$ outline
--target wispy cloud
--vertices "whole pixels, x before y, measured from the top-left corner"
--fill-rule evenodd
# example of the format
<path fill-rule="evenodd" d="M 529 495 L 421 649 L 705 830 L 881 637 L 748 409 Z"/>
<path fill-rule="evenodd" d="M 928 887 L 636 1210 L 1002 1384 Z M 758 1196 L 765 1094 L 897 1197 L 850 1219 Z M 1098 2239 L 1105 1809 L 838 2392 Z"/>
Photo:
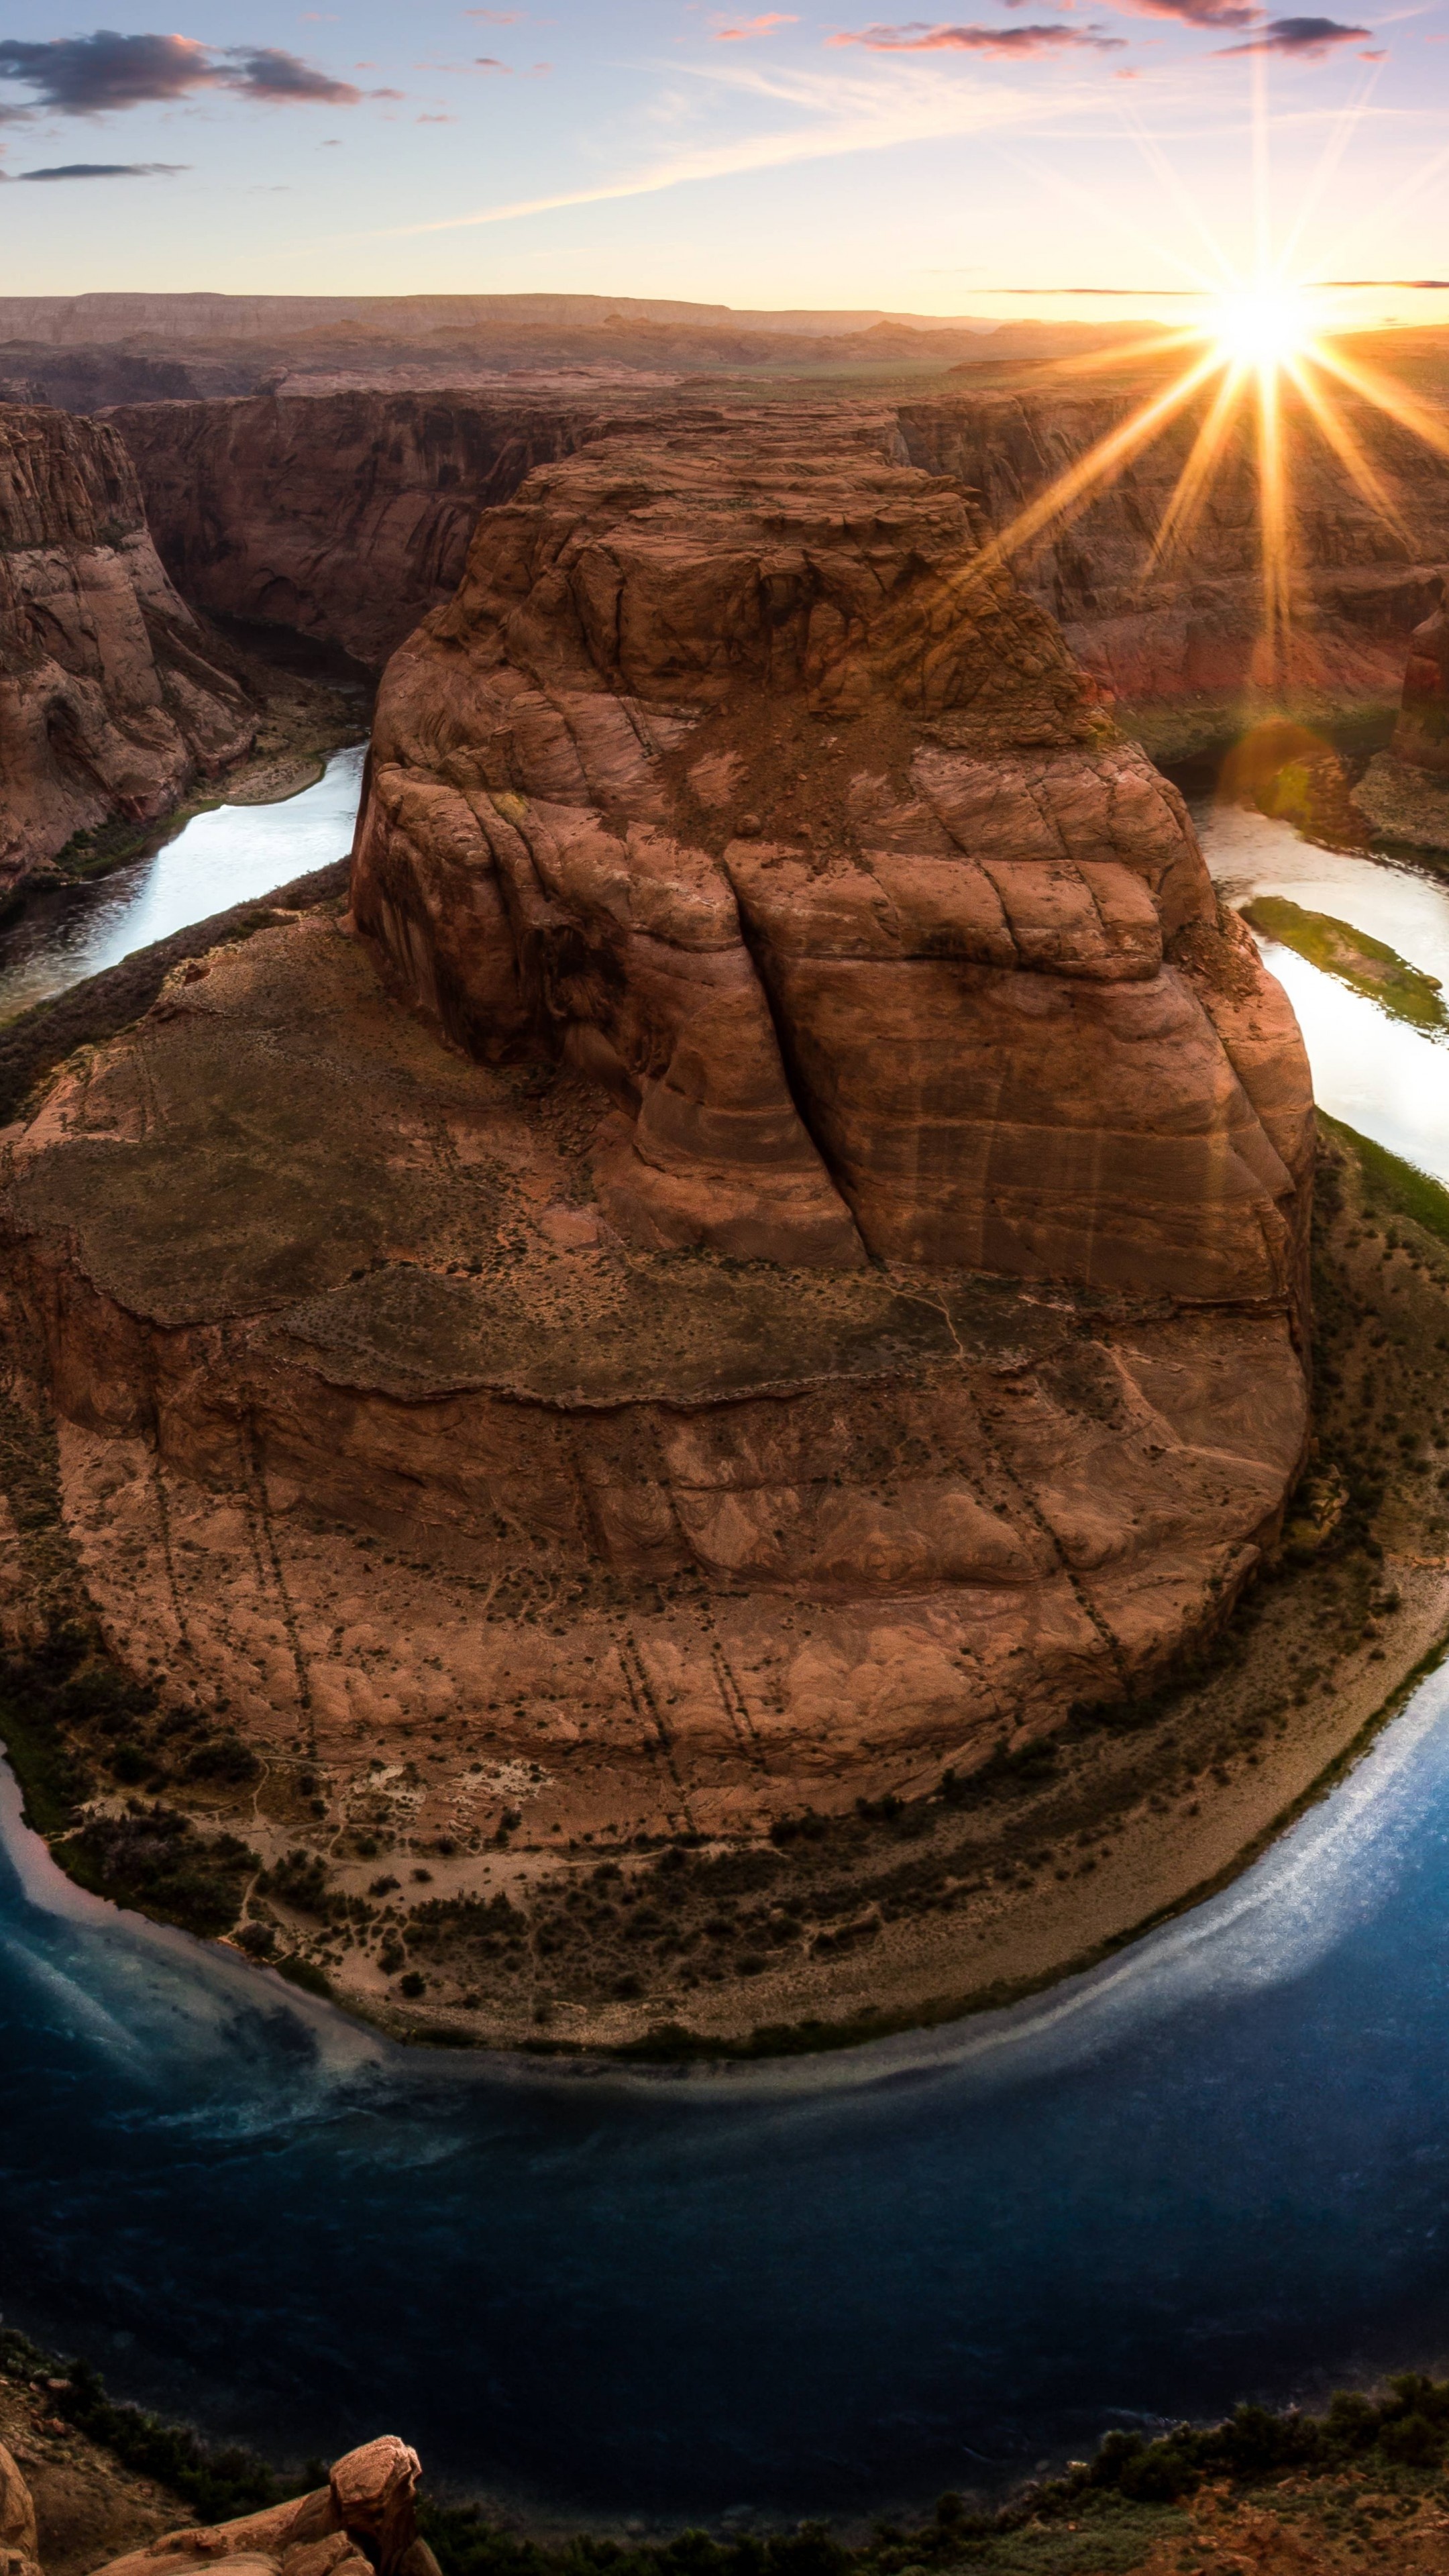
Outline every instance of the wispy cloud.
<path fill-rule="evenodd" d="M 746 41 L 753 37 L 767 35 L 782 26 L 799 24 L 799 18 L 793 14 L 770 12 L 732 24 L 717 24 L 712 30 L 715 41 L 724 42 Z"/>
<path fill-rule="evenodd" d="M 859 46 L 882 53 L 973 52 L 996 56 L 1032 56 L 1075 49 L 1101 52 L 1126 49 L 1126 39 L 1106 36 L 1094 28 L 1079 30 L 1056 24 L 1021 25 L 1008 28 L 992 28 L 974 24 L 942 24 L 930 26 L 915 22 L 901 26 L 874 25 L 858 32 L 837 32 L 826 40 L 831 47 Z"/>
<path fill-rule="evenodd" d="M 726 56 L 689 66 L 685 76 L 750 101 L 763 117 L 785 119 L 719 143 L 685 145 L 610 179 L 393 228 L 372 237 L 405 238 L 525 219 L 534 215 L 662 193 L 676 187 L 920 142 L 1000 131 L 1038 116 L 1041 102 L 1032 90 L 943 80 L 935 69 L 903 58 L 887 77 L 772 69 Z M 1053 98 L 1053 117 L 1100 114 L 1100 87 L 1084 83 Z M 677 83 L 682 67 L 671 65 L 669 78 Z"/>
<path fill-rule="evenodd" d="M 1242 5 L 1242 0 L 1117 0 L 1117 6 L 1129 7 L 1137 14 L 1168 19 L 1192 26 L 1217 31 L 1233 31 L 1252 28 L 1262 23 L 1263 11 L 1256 6 Z"/>

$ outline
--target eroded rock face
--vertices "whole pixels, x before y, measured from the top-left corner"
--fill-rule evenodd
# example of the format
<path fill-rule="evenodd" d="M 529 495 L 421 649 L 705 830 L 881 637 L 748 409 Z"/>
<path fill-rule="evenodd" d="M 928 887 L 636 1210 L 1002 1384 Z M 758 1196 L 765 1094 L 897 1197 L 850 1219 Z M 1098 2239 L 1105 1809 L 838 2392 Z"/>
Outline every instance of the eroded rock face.
<path fill-rule="evenodd" d="M 209 658 L 207 640 L 165 574 L 148 535 L 134 469 L 115 431 L 55 410 L 0 405 L 0 898 L 79 833 L 116 820 L 143 823 L 168 812 L 194 778 L 213 774 L 242 755 L 253 741 L 258 718 L 237 683 Z"/>
<path fill-rule="evenodd" d="M 608 1217 L 626 1241 L 840 1266 L 881 1258 L 1209 1299 L 1286 1300 L 1293 1276 L 1308 1139 L 1307 1071 L 1287 1003 L 1218 906 L 1179 797 L 1102 716 L 1052 624 L 1002 575 L 974 575 L 979 527 L 959 486 L 888 462 L 881 426 L 825 416 L 808 432 L 758 423 L 685 438 L 605 442 L 546 472 L 481 524 L 457 598 L 396 656 L 382 690 L 354 870 L 355 916 L 452 1039 L 486 1060 L 550 1055 L 606 1082 L 620 1107 L 596 1174 Z"/>
<path fill-rule="evenodd" d="M 573 404 L 481 395 L 361 392 L 121 405 L 105 415 L 135 459 L 153 535 L 166 568 L 190 602 L 206 611 L 277 624 L 340 646 L 361 663 L 378 669 L 422 615 L 452 595 L 479 512 L 514 490 L 534 463 L 568 453 L 600 417 L 598 399 Z"/>
<path fill-rule="evenodd" d="M 0 2576 L 40 2576 L 36 2515 L 29 2488 L 11 2452 L 0 2443 Z"/>
<path fill-rule="evenodd" d="M 1432 605 L 1431 568 L 1449 555 L 1449 472 L 1412 432 L 1370 403 L 1336 389 L 1334 401 L 1390 507 L 1380 507 L 1350 476 L 1291 387 L 1285 394 L 1281 430 L 1293 518 L 1291 627 L 1268 655 L 1263 631 L 1259 481 L 1252 407 L 1246 405 L 1222 444 L 1188 550 L 1154 564 L 1150 547 L 1218 389 L 1212 382 L 1065 523 L 1055 522 L 1017 561 L 1022 584 L 1061 621 L 1071 650 L 1118 698 L 1140 709 L 1244 702 L 1260 684 L 1274 712 L 1286 684 L 1295 695 L 1351 704 L 1390 700 L 1400 684 L 1406 639 Z M 1085 377 L 1016 392 L 955 393 L 901 405 L 898 417 L 911 461 L 960 476 L 977 490 L 992 525 L 1001 529 L 1170 383 L 1179 361 L 1145 361 L 1137 383 L 1098 392 Z"/>

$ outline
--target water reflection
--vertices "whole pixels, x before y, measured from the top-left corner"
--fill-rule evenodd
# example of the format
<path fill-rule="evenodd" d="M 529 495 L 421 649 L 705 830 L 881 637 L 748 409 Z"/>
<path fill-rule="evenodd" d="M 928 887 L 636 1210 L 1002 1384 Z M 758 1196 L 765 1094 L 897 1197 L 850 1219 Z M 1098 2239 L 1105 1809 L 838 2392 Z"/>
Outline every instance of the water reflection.
<path fill-rule="evenodd" d="M 254 806 L 224 805 L 195 816 L 163 847 L 86 886 L 33 899 L 16 921 L 0 932 L 0 1023 L 191 923 L 348 855 L 360 789 L 364 750 L 358 745 L 333 756 L 316 785 L 281 803 Z"/>
<path fill-rule="evenodd" d="M 1315 1095 L 1327 1112 L 1449 1185 L 1449 1047 L 1401 1022 L 1277 942 L 1259 939 L 1265 961 L 1287 990 L 1300 1022 L 1312 1069 Z M 1306 909 L 1328 913 L 1385 942 L 1407 961 L 1449 985 L 1449 883 L 1409 863 L 1328 851 L 1300 839 L 1290 825 L 1247 808 L 1204 804 L 1194 815 L 1210 869 L 1226 900 L 1239 906 L 1258 894 L 1283 894 Z"/>

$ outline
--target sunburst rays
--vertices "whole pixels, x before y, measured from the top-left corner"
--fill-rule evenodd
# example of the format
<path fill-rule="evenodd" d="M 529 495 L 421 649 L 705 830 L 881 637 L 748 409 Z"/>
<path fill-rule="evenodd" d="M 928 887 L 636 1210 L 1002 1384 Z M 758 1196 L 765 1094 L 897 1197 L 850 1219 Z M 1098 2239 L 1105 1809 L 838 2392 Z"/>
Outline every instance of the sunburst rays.
<path fill-rule="evenodd" d="M 1414 545 L 1402 509 L 1366 443 L 1364 414 L 1390 422 L 1437 455 L 1449 460 L 1449 419 L 1343 340 L 1344 322 L 1322 292 L 1302 282 L 1303 239 L 1363 113 L 1371 83 L 1340 115 L 1311 184 L 1302 193 L 1286 247 L 1275 260 L 1271 245 L 1265 69 L 1254 60 L 1254 272 L 1234 277 L 1225 253 L 1196 209 L 1190 210 L 1212 265 L 1194 272 L 1203 317 L 1195 324 L 1142 339 L 1127 326 L 1117 346 L 1054 364 L 1049 379 L 1103 378 L 1150 363 L 1152 390 L 993 536 L 979 560 L 985 575 L 1076 519 L 1203 396 L 1202 414 L 1156 525 L 1147 535 L 1138 590 L 1187 554 L 1220 474 L 1248 448 L 1256 471 L 1262 626 L 1252 677 L 1275 688 L 1289 678 L 1293 656 L 1294 491 L 1285 395 L 1292 396 L 1295 429 L 1317 434 L 1363 501 L 1411 555 Z M 1159 172 L 1179 200 L 1185 192 L 1176 172 Z M 1418 193 L 1411 176 L 1398 196 Z"/>

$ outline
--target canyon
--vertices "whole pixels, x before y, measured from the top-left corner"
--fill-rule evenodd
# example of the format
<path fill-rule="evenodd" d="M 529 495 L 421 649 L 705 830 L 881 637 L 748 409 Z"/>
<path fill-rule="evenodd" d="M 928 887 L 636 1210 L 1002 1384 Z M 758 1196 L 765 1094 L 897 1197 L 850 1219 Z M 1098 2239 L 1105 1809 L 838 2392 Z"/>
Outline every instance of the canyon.
<path fill-rule="evenodd" d="M 917 1799 L 1051 1736 L 1070 1712 L 1148 1689 L 1187 1642 L 1210 1635 L 1275 1538 L 1307 1444 L 1306 1247 L 1314 1142 L 1309 1074 L 1289 1007 L 1212 889 L 1180 798 L 1117 730 L 1050 619 L 983 550 L 987 523 L 956 478 L 900 464 L 895 419 L 826 407 L 619 430 L 535 471 L 478 525 L 458 590 L 391 659 L 377 709 L 350 894 L 260 922 L 250 938 L 180 962 L 136 1026 L 57 1065 L 5 1137 L 4 1298 L 30 1420 L 54 1404 L 55 1578 L 131 1670 L 150 1670 L 182 1782 L 238 1782 L 259 1867 L 244 1936 L 259 1956 L 342 1904 L 373 1928 L 328 1965 L 344 1993 L 405 2019 L 411 1995 L 505 2037 L 538 2017 L 537 1992 L 507 1983 L 520 1903 L 562 1903 L 588 1843 L 737 1847 L 757 1876 L 801 1821 Z M 667 2012 L 733 2010 L 667 1938 L 545 2009 L 560 2036 L 630 2038 Z M 853 1939 L 788 1948 L 775 2000 L 790 2014 L 851 1989 Z M 76 1861 L 130 1869 L 150 1829 L 101 1798 Z M 428 1852 L 409 1974 L 379 1855 Z M 22 1605 L 29 1543 L 18 1528 L 7 1580 Z M 306 1858 L 312 1808 L 329 1820 L 326 1861 Z"/>
<path fill-rule="evenodd" d="M 1156 439 L 1105 479 L 1069 523 L 1050 522 L 1013 559 L 1022 586 L 1061 623 L 1071 649 L 1115 701 L 1124 724 L 1161 757 L 1174 757 L 1289 706 L 1313 720 L 1390 706 L 1398 696 L 1409 634 L 1433 606 L 1433 568 L 1449 555 L 1449 467 L 1412 432 L 1357 396 L 1340 405 L 1383 506 L 1350 476 L 1304 406 L 1285 401 L 1283 432 L 1295 501 L 1286 664 L 1267 668 L 1261 618 L 1259 479 L 1249 429 L 1230 434 L 1187 555 L 1153 561 L 1152 542 L 1209 407 L 1204 395 L 1169 419 Z M 226 402 L 133 401 L 108 414 L 135 455 L 156 545 L 177 587 L 201 610 L 276 621 L 338 644 L 376 669 L 417 619 L 452 592 L 478 510 L 505 501 L 531 467 L 648 420 L 662 436 L 721 425 L 759 398 L 759 381 L 744 373 L 734 385 L 534 380 L 490 387 L 351 384 L 330 392 L 295 390 Z M 800 383 L 778 397 L 794 411 L 828 400 L 842 424 L 883 422 L 897 461 L 965 481 L 999 534 L 1122 427 L 1163 382 L 1162 363 L 1140 360 L 1134 373 L 998 364 L 996 381 L 977 387 L 981 366 L 945 370 L 889 403 L 850 387 Z"/>
<path fill-rule="evenodd" d="M 149 822 L 169 811 L 193 782 L 215 776 L 248 753 L 258 732 L 259 710 L 164 573 L 148 532 L 133 463 L 115 430 L 53 410 L 0 406 L 0 892 L 0 902 L 81 835 Z"/>

